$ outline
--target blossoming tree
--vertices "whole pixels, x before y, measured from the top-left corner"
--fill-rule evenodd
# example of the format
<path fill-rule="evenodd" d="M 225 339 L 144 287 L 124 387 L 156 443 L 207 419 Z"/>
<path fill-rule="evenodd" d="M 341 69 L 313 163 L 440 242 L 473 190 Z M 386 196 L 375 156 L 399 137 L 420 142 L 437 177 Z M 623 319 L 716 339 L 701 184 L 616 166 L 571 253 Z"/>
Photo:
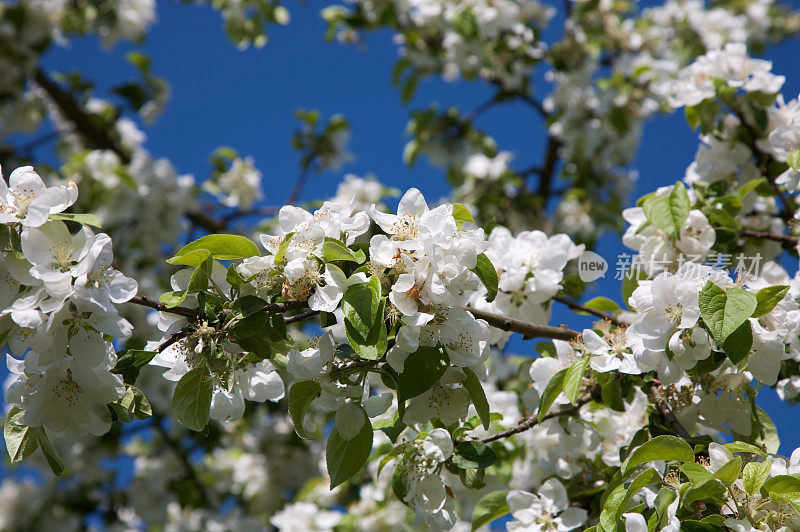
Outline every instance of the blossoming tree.
<path fill-rule="evenodd" d="M 224 146 L 212 154 L 212 173 L 198 181 L 144 150 L 141 123 L 157 118 L 169 89 L 141 52 L 128 54 L 141 77 L 116 86 L 114 101 L 97 98 L 88 79 L 49 72 L 40 65 L 41 55 L 77 35 L 98 34 L 105 45 L 144 39 L 157 7 L 152 0 L 60 1 L 22 0 L 0 5 L 0 154 L 7 176 L 0 180 L 0 340 L 7 354 L 4 437 L 10 463 L 0 487 L 0 530 L 435 530 L 466 529 L 634 531 L 671 530 L 800 531 L 800 452 L 777 456 L 780 429 L 754 401 L 759 390 L 771 386 L 786 403 L 800 397 L 800 277 L 797 272 L 800 171 L 800 102 L 781 92 L 785 79 L 754 54 L 800 29 L 800 15 L 775 0 L 669 0 L 643 8 L 628 0 L 566 0 L 559 9 L 537 0 L 359 0 L 323 8 L 329 39 L 351 44 L 367 31 L 390 29 L 401 47 L 394 78 L 405 101 L 427 76 L 489 85 L 495 96 L 468 112 L 432 107 L 412 111 L 404 156 L 409 165 L 424 155 L 447 174 L 453 197 L 435 205 L 414 188 L 402 192 L 396 211 L 383 204 L 395 192 L 371 178 L 344 177 L 335 197 L 312 204 L 297 204 L 307 177 L 347 160 L 348 120 L 302 110 L 293 143 L 302 156 L 301 174 L 284 206 L 264 206 L 261 175 L 253 159 Z M 683 178 L 627 205 L 641 128 L 648 117 L 679 109 L 701 143 Z M 548 138 L 540 162 L 523 169 L 474 120 L 509 100 L 523 102 L 546 123 Z M 269 24 L 288 24 L 289 11 L 275 0 L 214 0 L 231 40 L 239 47 L 265 46 Z M 587 261 L 600 233 L 622 229 L 633 257 L 616 293 L 585 301 Z M 597 319 L 583 331 L 548 323 L 556 304 Z M 58 166 L 37 161 L 37 148 L 57 141 Z M 552 93 L 539 101 L 530 89 L 537 75 L 552 81 Z"/>

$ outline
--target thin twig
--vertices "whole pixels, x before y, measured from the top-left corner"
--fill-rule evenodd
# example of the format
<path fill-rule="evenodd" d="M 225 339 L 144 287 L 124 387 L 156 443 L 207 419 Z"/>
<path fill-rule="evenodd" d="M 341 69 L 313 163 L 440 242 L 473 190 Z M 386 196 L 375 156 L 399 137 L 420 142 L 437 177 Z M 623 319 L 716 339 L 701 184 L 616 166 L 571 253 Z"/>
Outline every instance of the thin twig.
<path fill-rule="evenodd" d="M 581 311 L 609 321 L 618 326 L 627 326 L 629 323 L 616 317 L 613 314 L 601 311 L 581 304 L 561 296 L 553 296 L 552 299 L 567 306 L 573 310 Z"/>
<path fill-rule="evenodd" d="M 686 440 L 692 439 L 688 431 L 680 422 L 665 401 L 661 397 L 661 391 L 662 385 L 657 381 L 652 381 L 649 383 L 650 393 L 658 411 L 661 416 L 670 426 L 677 435 Z"/>
<path fill-rule="evenodd" d="M 778 233 L 755 231 L 744 229 L 740 232 L 744 236 L 748 236 L 753 238 L 770 240 L 780 242 L 785 249 L 792 249 L 796 248 L 800 239 L 798 236 L 780 234 Z"/>
<path fill-rule="evenodd" d="M 108 133 L 105 129 L 98 127 L 79 102 L 68 92 L 51 79 L 41 68 L 37 68 L 34 74 L 34 81 L 45 91 L 64 117 L 72 123 L 76 130 L 92 148 L 114 151 L 124 164 L 128 164 L 131 160 L 130 156 Z"/>
<path fill-rule="evenodd" d="M 311 310 L 297 315 L 288 317 L 284 317 L 284 321 L 286 325 L 287 325 L 304 321 L 319 314 L 319 311 Z"/>
<path fill-rule="evenodd" d="M 203 318 L 205 315 L 198 309 L 194 309 L 183 307 L 168 307 L 164 304 L 158 301 L 142 296 L 136 296 L 127 302 L 147 307 L 163 312 L 179 315 L 189 318 Z"/>
<path fill-rule="evenodd" d="M 476 309 L 469 307 L 462 307 L 476 318 L 485 320 L 490 325 L 499 329 L 511 332 L 515 332 L 523 335 L 524 339 L 540 338 L 544 338 L 566 340 L 572 340 L 579 336 L 579 332 L 570 329 L 566 327 L 556 327 L 531 323 Z"/>
<path fill-rule="evenodd" d="M 558 151 L 561 145 L 559 140 L 554 135 L 549 135 L 545 153 L 545 159 L 542 165 L 541 171 L 539 173 L 540 176 L 539 187 L 537 195 L 541 197 L 543 202 L 543 209 L 546 208 L 547 202 L 551 194 L 551 187 L 558 158 Z"/>
<path fill-rule="evenodd" d="M 173 334 L 166 340 L 159 345 L 156 352 L 160 353 L 162 352 L 175 343 L 181 339 L 187 336 L 187 333 L 183 331 L 178 332 Z"/>
<path fill-rule="evenodd" d="M 519 422 L 516 426 L 503 432 L 482 438 L 476 440 L 484 443 L 488 443 L 509 437 L 528 430 L 539 424 L 538 415 L 532 415 Z M 599 390 L 599 386 L 595 386 L 572 405 L 550 412 L 542 417 L 542 421 L 557 417 L 564 415 L 571 415 L 577 413 L 582 406 L 592 401 L 594 397 Z"/>

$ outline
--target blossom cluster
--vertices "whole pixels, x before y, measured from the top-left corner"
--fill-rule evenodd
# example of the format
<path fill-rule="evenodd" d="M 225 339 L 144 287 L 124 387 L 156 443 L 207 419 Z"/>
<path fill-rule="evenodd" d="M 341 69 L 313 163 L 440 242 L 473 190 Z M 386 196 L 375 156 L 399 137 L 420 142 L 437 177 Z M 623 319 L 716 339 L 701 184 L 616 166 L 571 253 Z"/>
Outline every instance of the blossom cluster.
<path fill-rule="evenodd" d="M 54 431 L 72 430 L 81 433 L 104 434 L 110 428 L 111 416 L 106 405 L 122 398 L 126 391 L 121 379 L 109 371 L 117 361 L 114 348 L 107 338 L 127 338 L 133 327 L 118 313 L 116 305 L 134 298 L 138 289 L 137 282 L 114 269 L 111 239 L 104 233 L 96 234 L 86 225 L 73 235 L 63 221 L 51 219 L 75 203 L 79 195 L 75 183 L 47 188 L 32 167 L 21 167 L 11 173 L 9 186 L 0 180 L 5 231 L 18 232 L 20 250 L 6 252 L 2 262 L 3 286 L 3 329 L 11 353 L 22 360 L 9 355 L 6 363 L 14 379 L 6 388 L 6 401 L 25 411 L 21 422 L 30 427 L 45 427 Z"/>

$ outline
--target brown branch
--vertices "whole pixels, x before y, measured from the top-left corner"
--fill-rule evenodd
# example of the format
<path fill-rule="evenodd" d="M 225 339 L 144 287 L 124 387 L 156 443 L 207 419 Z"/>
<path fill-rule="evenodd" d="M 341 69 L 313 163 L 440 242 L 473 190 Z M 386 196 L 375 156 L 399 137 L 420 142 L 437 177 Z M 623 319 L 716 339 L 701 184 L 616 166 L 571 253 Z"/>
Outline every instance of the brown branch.
<path fill-rule="evenodd" d="M 630 325 L 629 323 L 616 317 L 612 314 L 588 307 L 572 300 L 559 296 L 553 296 L 552 299 L 567 306 L 573 310 L 584 312 L 609 321 L 618 326 L 625 326 Z"/>
<path fill-rule="evenodd" d="M 162 352 L 175 343 L 181 339 L 187 336 L 187 333 L 183 331 L 178 332 L 173 334 L 166 340 L 159 345 L 156 352 L 160 353 Z"/>
<path fill-rule="evenodd" d="M 509 437 L 528 430 L 539 424 L 538 415 L 532 415 L 519 422 L 516 426 L 503 432 L 479 439 L 476 440 L 484 443 L 488 443 Z M 542 421 L 557 417 L 564 415 L 571 415 L 577 413 L 582 406 L 592 401 L 600 389 L 597 385 L 588 391 L 574 404 L 548 413 L 543 416 Z"/>
<path fill-rule="evenodd" d="M 579 336 L 579 332 L 570 329 L 564 326 L 560 327 L 556 327 L 531 323 L 480 310 L 465 306 L 463 308 L 469 312 L 476 318 L 485 320 L 491 326 L 507 331 L 522 334 L 524 339 L 540 338 L 544 338 L 566 340 L 572 340 Z"/>
<path fill-rule="evenodd" d="M 561 145 L 559 140 L 552 135 L 550 135 L 547 143 L 544 162 L 539 173 L 540 177 L 538 193 L 537 195 L 541 197 L 543 201 L 543 210 L 546 206 L 547 201 L 551 194 L 551 190 L 556 164 L 558 160 L 558 151 Z"/>
<path fill-rule="evenodd" d="M 128 164 L 131 160 L 130 154 L 126 151 L 102 128 L 98 127 L 79 102 L 71 94 L 56 83 L 39 67 L 34 74 L 34 80 L 48 95 L 64 117 L 72 123 L 76 130 L 92 148 L 114 151 L 124 164 Z"/>
<path fill-rule="evenodd" d="M 687 429 L 683 426 L 672 411 L 669 406 L 661 397 L 661 391 L 662 385 L 657 381 L 652 381 L 649 383 L 650 393 L 656 407 L 660 415 L 669 425 L 677 435 L 686 440 L 691 439 L 691 436 Z"/>
<path fill-rule="evenodd" d="M 800 239 L 798 236 L 780 234 L 776 233 L 749 230 L 744 229 L 740 232 L 744 236 L 748 236 L 753 238 L 770 240 L 780 242 L 785 249 L 792 249 L 796 248 Z"/>
<path fill-rule="evenodd" d="M 311 310 L 297 315 L 288 317 L 284 317 L 284 321 L 286 325 L 297 323 L 304 321 L 319 314 L 319 311 Z"/>
<path fill-rule="evenodd" d="M 203 318 L 204 314 L 200 310 L 183 307 L 168 307 L 159 301 L 153 300 L 144 296 L 136 296 L 127 302 L 147 307 L 163 312 L 179 315 L 189 318 Z"/>

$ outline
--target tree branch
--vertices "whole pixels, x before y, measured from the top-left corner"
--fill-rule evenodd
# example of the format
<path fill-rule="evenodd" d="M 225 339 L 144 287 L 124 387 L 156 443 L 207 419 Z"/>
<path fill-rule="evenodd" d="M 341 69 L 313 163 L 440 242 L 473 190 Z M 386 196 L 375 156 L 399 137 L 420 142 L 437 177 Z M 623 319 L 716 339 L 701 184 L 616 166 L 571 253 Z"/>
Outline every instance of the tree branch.
<path fill-rule="evenodd" d="M 102 128 L 98 127 L 79 102 L 69 93 L 48 77 L 48 75 L 38 66 L 34 74 L 34 81 L 45 91 L 64 117 L 72 123 L 76 130 L 87 143 L 93 148 L 114 151 L 124 164 L 128 164 L 131 159 L 129 154 Z"/>
<path fill-rule="evenodd" d="M 629 323 L 616 317 L 612 314 L 588 307 L 572 300 L 559 296 L 553 296 L 552 299 L 567 306 L 573 310 L 581 311 L 609 321 L 618 326 L 626 326 L 630 325 Z"/>
<path fill-rule="evenodd" d="M 469 312 L 476 318 L 485 320 L 490 325 L 499 329 L 511 332 L 515 332 L 523 335 L 524 339 L 540 338 L 544 338 L 566 340 L 572 340 L 579 336 L 579 332 L 570 329 L 566 327 L 556 327 L 531 323 L 480 310 L 465 306 L 463 308 Z"/>
<path fill-rule="evenodd" d="M 532 415 L 519 422 L 516 426 L 503 432 L 475 440 L 485 443 L 488 443 L 513 436 L 514 435 L 528 430 L 539 424 L 538 415 Z M 564 415 L 571 415 L 577 413 L 582 406 L 592 401 L 601 388 L 597 384 L 590 390 L 586 392 L 575 404 L 548 413 L 541 419 L 543 421 Z"/>
<path fill-rule="evenodd" d="M 539 173 L 540 177 L 538 192 L 544 203 L 543 208 L 546 207 L 547 201 L 551 194 L 551 190 L 556 164 L 558 160 L 558 151 L 561 145 L 559 141 L 552 135 L 550 135 L 547 143 L 544 162 Z"/>
<path fill-rule="evenodd" d="M 319 311 L 311 310 L 297 315 L 288 317 L 284 317 L 284 321 L 286 325 L 287 325 L 304 321 L 319 314 Z"/>
<path fill-rule="evenodd" d="M 136 296 L 127 302 L 151 308 L 159 311 L 183 316 L 189 318 L 202 318 L 206 316 L 199 310 L 183 307 L 168 307 L 159 301 L 153 300 L 144 296 Z"/>
<path fill-rule="evenodd" d="M 753 238 L 770 240 L 780 242 L 784 249 L 795 249 L 798 245 L 800 238 L 796 236 L 767 232 L 755 231 L 744 229 L 740 231 L 743 236 L 748 236 Z"/>
<path fill-rule="evenodd" d="M 670 426 L 677 435 L 686 440 L 691 439 L 691 436 L 687 429 L 683 426 L 666 403 L 661 397 L 662 384 L 657 381 L 652 381 L 649 383 L 650 393 L 656 407 L 660 415 Z"/>

